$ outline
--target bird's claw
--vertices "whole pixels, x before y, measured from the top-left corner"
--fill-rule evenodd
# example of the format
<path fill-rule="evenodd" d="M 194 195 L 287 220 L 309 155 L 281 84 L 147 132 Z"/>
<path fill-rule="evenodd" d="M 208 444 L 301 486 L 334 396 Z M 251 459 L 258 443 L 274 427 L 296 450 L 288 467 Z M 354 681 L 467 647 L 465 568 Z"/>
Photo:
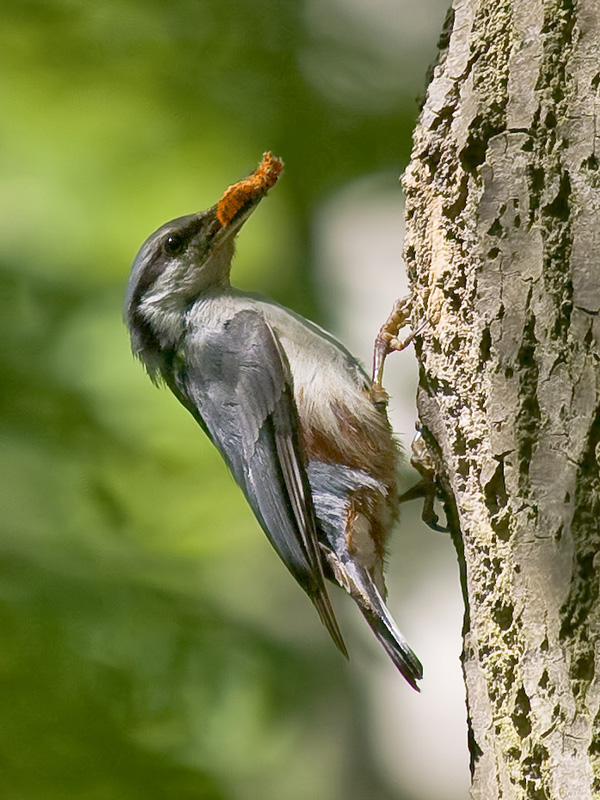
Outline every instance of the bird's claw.
<path fill-rule="evenodd" d="M 399 499 L 399 503 L 419 498 L 423 498 L 423 504 L 421 518 L 432 530 L 444 533 L 449 532 L 449 527 L 439 524 L 439 517 L 435 510 L 435 504 L 439 491 L 436 479 L 436 472 L 435 465 L 420 428 L 418 428 L 411 444 L 411 464 L 421 475 L 421 480 L 415 485 L 401 495 Z"/>
<path fill-rule="evenodd" d="M 396 301 L 391 313 L 386 321 L 382 326 L 375 340 L 373 358 L 373 384 L 377 391 L 385 392 L 382 386 L 383 372 L 385 359 L 389 353 L 404 350 L 422 330 L 426 324 L 425 321 L 416 329 L 403 338 L 399 338 L 399 332 L 410 322 L 410 310 L 412 298 L 410 295 Z"/>

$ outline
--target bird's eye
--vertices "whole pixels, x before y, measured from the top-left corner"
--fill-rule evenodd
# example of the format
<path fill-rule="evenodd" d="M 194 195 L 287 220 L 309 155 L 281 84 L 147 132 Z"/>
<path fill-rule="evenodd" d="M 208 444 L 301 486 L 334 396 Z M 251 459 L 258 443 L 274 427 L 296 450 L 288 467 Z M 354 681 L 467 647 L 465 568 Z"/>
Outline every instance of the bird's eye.
<path fill-rule="evenodd" d="M 182 236 L 176 235 L 170 235 L 165 239 L 163 246 L 164 252 L 169 256 L 174 256 L 180 254 L 183 250 L 185 246 L 185 240 Z"/>

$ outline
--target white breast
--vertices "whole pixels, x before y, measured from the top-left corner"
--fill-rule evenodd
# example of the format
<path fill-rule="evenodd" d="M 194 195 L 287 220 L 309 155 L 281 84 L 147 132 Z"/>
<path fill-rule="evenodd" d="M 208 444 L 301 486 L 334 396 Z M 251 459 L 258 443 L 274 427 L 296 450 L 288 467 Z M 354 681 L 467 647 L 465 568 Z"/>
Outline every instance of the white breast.
<path fill-rule="evenodd" d="M 361 418 L 377 414 L 366 393 L 369 383 L 368 378 L 357 361 L 329 334 L 309 321 L 275 304 L 258 301 L 261 310 L 280 341 L 288 360 L 293 378 L 295 399 L 301 419 L 308 424 L 336 438 L 340 435 L 338 414 L 340 409 L 346 407 L 348 414 Z"/>

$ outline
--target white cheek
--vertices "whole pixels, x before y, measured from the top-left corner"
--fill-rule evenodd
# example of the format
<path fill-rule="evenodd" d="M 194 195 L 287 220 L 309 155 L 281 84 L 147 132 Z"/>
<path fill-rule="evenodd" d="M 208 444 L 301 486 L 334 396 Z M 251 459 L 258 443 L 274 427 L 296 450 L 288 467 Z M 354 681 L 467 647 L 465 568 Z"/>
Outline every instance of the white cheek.
<path fill-rule="evenodd" d="M 185 323 L 185 277 L 179 265 L 175 263 L 167 267 L 156 281 L 152 291 L 144 299 L 140 306 L 140 311 L 146 320 L 151 324 L 163 346 L 171 346 L 179 339 L 183 332 Z M 183 288 L 183 291 L 174 290 L 176 286 L 178 290 Z"/>

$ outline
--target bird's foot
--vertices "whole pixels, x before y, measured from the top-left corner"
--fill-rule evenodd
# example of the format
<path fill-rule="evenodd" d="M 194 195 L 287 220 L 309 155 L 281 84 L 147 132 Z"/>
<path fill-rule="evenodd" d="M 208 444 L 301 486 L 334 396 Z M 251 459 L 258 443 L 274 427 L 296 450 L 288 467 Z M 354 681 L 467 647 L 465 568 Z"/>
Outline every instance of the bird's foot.
<path fill-rule="evenodd" d="M 388 399 L 382 384 L 384 364 L 387 356 L 392 352 L 404 350 L 422 330 L 426 323 L 425 321 L 416 329 L 403 338 L 399 338 L 400 331 L 409 323 L 412 298 L 410 295 L 396 301 L 392 311 L 385 323 L 381 327 L 374 344 L 373 363 L 373 386 L 375 395 L 381 394 L 380 402 L 384 402 Z"/>
<path fill-rule="evenodd" d="M 430 528 L 438 532 L 448 532 L 448 527 L 439 524 L 439 517 L 435 510 L 435 501 L 439 496 L 440 491 L 436 478 L 436 471 L 434 462 L 425 442 L 421 430 L 417 426 L 417 431 L 411 443 L 411 465 L 421 474 L 421 480 L 415 485 L 401 495 L 399 499 L 399 504 L 415 499 L 423 498 L 422 519 Z"/>
<path fill-rule="evenodd" d="M 448 532 L 448 527 L 439 524 L 439 517 L 435 510 L 435 501 L 437 496 L 438 490 L 434 481 L 428 478 L 422 478 L 419 482 L 401 495 L 398 500 L 399 504 L 413 500 L 423 498 L 423 504 L 421 518 L 433 531 L 445 533 Z"/>

